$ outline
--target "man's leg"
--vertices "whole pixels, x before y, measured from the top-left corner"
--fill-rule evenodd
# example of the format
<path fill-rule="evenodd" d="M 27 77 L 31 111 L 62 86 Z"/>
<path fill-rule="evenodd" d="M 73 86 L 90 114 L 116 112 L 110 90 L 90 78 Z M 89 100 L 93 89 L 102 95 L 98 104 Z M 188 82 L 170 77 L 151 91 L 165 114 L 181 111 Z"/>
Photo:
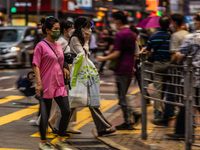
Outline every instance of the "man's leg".
<path fill-rule="evenodd" d="M 121 129 L 121 127 L 122 126 L 123 126 L 122 128 L 133 129 L 131 123 L 132 125 L 131 118 L 131 110 L 128 109 L 128 107 L 126 97 L 127 92 L 132 79 L 132 76 L 130 75 L 116 75 L 116 80 L 118 91 L 119 100 L 119 104 L 121 107 L 123 114 L 124 119 L 124 123 L 123 124 L 119 126 L 116 126 L 117 129 Z"/>

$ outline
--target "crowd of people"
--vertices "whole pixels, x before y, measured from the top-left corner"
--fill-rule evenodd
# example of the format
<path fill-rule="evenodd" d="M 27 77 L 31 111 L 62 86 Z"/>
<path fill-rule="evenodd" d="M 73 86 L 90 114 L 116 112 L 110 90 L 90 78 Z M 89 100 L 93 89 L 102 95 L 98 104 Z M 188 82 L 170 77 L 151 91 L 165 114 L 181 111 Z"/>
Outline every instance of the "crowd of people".
<path fill-rule="evenodd" d="M 179 14 L 174 14 L 170 17 L 166 16 L 161 17 L 159 21 L 160 27 L 157 32 L 153 33 L 147 40 L 147 36 L 146 32 L 137 30 L 134 26 L 129 26 L 126 15 L 121 10 L 112 14 L 113 22 L 116 26 L 116 31 L 106 28 L 100 31 L 96 28 L 92 28 L 92 23 L 89 19 L 82 17 L 78 18 L 73 22 L 64 20 L 60 22 L 55 17 L 50 17 L 46 19 L 42 19 L 38 29 L 42 36 L 40 36 L 41 41 L 36 46 L 34 51 L 32 64 L 36 80 L 35 90 L 40 102 L 40 114 L 38 115 L 39 129 L 42 141 L 38 144 L 40 149 L 54 149 L 53 145 L 46 140 L 46 130 L 48 125 L 50 125 L 54 133 L 58 135 L 57 141 L 55 147 L 62 149 L 67 149 L 65 138 L 70 133 L 80 134 L 81 130 L 76 130 L 72 127 L 76 120 L 76 112 L 78 107 L 89 107 L 93 119 L 99 136 L 113 133 L 117 130 L 134 130 L 134 124 L 138 123 L 139 119 L 141 115 L 131 107 L 126 98 L 128 90 L 134 75 L 138 81 L 138 84 L 141 89 L 140 67 L 138 67 L 140 62 L 138 60 L 140 53 L 146 52 L 154 62 L 153 69 L 156 73 L 167 73 L 167 66 L 171 63 L 181 63 L 185 56 L 189 55 L 193 56 L 193 63 L 198 65 L 199 47 L 200 14 L 194 15 L 194 23 L 197 32 L 191 33 L 182 28 L 184 21 L 184 17 Z M 99 75 L 103 74 L 103 70 L 107 60 L 115 60 L 114 67 L 115 65 L 114 74 L 115 74 L 119 100 L 124 119 L 123 123 L 114 127 L 107 121 L 99 109 L 100 103 L 99 83 L 100 79 Z M 165 105 L 165 109 L 163 110 L 161 102 L 154 102 L 154 111 L 155 117 L 153 124 L 166 125 L 170 118 L 174 116 L 174 109 L 172 105 Z M 153 94 L 156 99 L 164 99 L 160 91 L 164 88 L 162 82 L 166 80 L 164 76 L 157 74 L 152 77 L 160 82 L 155 82 L 154 86 L 157 91 Z M 184 107 L 181 107 L 177 118 L 176 134 L 184 135 Z M 72 64 L 66 61 L 66 57 L 70 53 L 70 57 L 74 56 Z M 96 56 L 100 47 L 103 47 L 103 56 Z M 173 93 L 175 87 L 171 86 L 164 89 Z M 166 98 L 169 102 L 176 100 L 167 94 Z M 94 65 L 98 62 L 102 62 L 98 68 Z M 174 31 L 170 30 L 170 24 L 172 24 Z M 93 56 L 93 62 L 89 59 Z"/>

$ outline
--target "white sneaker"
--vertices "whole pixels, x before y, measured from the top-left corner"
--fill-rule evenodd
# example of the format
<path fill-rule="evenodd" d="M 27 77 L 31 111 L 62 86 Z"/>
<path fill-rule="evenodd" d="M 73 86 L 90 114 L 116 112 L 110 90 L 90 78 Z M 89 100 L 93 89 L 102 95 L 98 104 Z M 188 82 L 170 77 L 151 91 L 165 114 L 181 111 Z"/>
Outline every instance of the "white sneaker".
<path fill-rule="evenodd" d="M 71 150 L 73 149 L 69 148 L 68 144 L 64 142 L 60 141 L 59 140 L 56 144 L 56 148 L 58 148 L 60 150 Z"/>
<path fill-rule="evenodd" d="M 29 124 L 33 126 L 38 126 L 37 122 L 36 124 L 37 120 L 31 120 L 30 119 Z"/>
<path fill-rule="evenodd" d="M 67 128 L 67 133 L 77 134 L 81 134 L 82 132 L 79 130 L 75 129 L 71 126 L 69 124 L 68 130 Z"/>
<path fill-rule="evenodd" d="M 70 121 L 69 126 L 73 126 L 77 125 L 77 122 L 71 122 Z"/>
<path fill-rule="evenodd" d="M 50 143 L 46 142 L 47 143 L 39 143 L 39 149 L 42 150 L 55 150 Z"/>

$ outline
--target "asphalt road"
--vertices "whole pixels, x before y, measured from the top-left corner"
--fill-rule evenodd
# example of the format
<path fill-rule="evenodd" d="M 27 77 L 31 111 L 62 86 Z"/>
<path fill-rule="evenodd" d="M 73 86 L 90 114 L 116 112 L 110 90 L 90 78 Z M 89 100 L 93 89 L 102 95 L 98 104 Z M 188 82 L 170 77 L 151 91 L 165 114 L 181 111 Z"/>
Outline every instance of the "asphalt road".
<path fill-rule="evenodd" d="M 26 75 L 32 69 L 28 68 L 29 69 L 1 69 L 0 72 L 0 136 L 1 134 L 0 143 L 0 150 L 17 149 L 32 149 L 30 150 L 38 149 L 38 144 L 40 140 L 38 132 L 38 127 L 32 126 L 29 123 L 30 120 L 35 118 L 38 111 L 38 101 L 32 97 L 26 97 L 16 89 L 16 82 L 20 75 Z M 95 136 L 93 134 L 94 125 L 88 108 L 78 109 L 77 121 L 78 125 L 74 127 L 82 131 L 82 134 L 78 135 L 71 135 L 68 140 L 73 146 L 79 149 L 110 149 L 110 148 L 96 140 Z M 116 93 L 115 80 L 112 72 L 106 69 L 104 73 L 101 77 L 101 84 L 100 88 L 101 96 L 101 109 L 105 117 L 109 117 L 112 113 L 117 107 L 117 98 Z M 48 136 L 50 142 L 55 139 L 55 135 L 50 132 Z M 130 91 L 132 90 L 130 87 Z M 80 115 L 84 113 L 84 115 Z"/>

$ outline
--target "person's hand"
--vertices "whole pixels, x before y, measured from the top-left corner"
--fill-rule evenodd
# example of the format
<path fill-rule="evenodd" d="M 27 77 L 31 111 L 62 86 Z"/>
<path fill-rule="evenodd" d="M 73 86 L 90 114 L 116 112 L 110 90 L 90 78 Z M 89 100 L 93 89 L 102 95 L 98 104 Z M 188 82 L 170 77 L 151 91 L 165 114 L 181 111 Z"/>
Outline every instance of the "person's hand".
<path fill-rule="evenodd" d="M 143 47 L 140 52 L 141 53 L 146 52 L 146 48 Z"/>
<path fill-rule="evenodd" d="M 69 79 L 70 78 L 70 74 L 69 70 L 68 70 L 65 68 L 63 68 L 64 76 L 66 80 L 66 78 Z"/>
<path fill-rule="evenodd" d="M 81 30 L 86 43 L 89 43 L 90 35 L 91 35 L 91 31 L 88 29 L 89 30 L 85 30 L 83 27 Z"/>
<path fill-rule="evenodd" d="M 40 98 L 42 89 L 42 84 L 40 83 L 36 83 L 35 89 L 37 96 L 39 96 Z"/>
<path fill-rule="evenodd" d="M 100 62 L 106 61 L 105 57 L 101 56 L 97 56 L 97 60 Z"/>
<path fill-rule="evenodd" d="M 110 54 L 110 52 L 108 49 L 106 52 L 105 50 L 105 54 L 108 54 L 106 55 Z"/>

